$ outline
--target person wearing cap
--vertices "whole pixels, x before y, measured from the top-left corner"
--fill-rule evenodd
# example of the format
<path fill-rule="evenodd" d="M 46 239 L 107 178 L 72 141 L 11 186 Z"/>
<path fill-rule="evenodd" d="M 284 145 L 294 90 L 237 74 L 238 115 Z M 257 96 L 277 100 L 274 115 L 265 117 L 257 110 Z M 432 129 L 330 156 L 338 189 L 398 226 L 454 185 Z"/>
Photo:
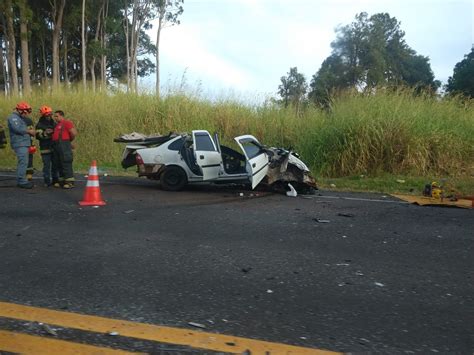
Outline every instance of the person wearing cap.
<path fill-rule="evenodd" d="M 56 110 L 53 117 L 56 123 L 52 137 L 53 149 L 53 158 L 58 170 L 59 178 L 59 183 L 54 183 L 54 187 L 62 187 L 65 189 L 70 189 L 74 187 L 73 162 L 73 147 L 71 143 L 77 136 L 77 131 L 73 123 L 69 120 L 65 119 L 63 110 Z"/>
<path fill-rule="evenodd" d="M 43 177 L 45 186 L 48 187 L 59 182 L 56 165 L 53 159 L 52 146 L 52 136 L 56 124 L 52 116 L 53 112 L 52 108 L 48 106 L 42 106 L 39 110 L 41 116 L 36 126 L 36 137 L 39 142 L 40 152 L 43 163 Z"/>
<path fill-rule="evenodd" d="M 7 118 L 10 138 L 10 144 L 17 158 L 17 167 L 16 172 L 17 186 L 21 188 L 31 189 L 34 185 L 26 179 L 26 174 L 28 164 L 29 152 L 29 148 L 31 145 L 31 139 L 35 134 L 35 129 L 27 126 L 25 119 L 32 111 L 31 106 L 26 102 L 21 102 L 16 105 L 15 111 L 10 114 Z"/>

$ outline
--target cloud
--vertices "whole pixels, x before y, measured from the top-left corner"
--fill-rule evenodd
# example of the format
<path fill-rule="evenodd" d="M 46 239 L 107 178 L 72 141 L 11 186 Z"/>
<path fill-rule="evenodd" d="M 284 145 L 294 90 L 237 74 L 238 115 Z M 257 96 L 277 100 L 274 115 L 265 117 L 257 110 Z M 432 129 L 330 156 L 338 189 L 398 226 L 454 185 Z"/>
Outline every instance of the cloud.
<path fill-rule="evenodd" d="M 230 61 L 226 59 L 215 50 L 211 49 L 203 40 L 205 36 L 196 25 L 185 25 L 177 27 L 169 28 L 162 32 L 161 44 L 160 45 L 163 60 L 181 68 L 196 77 L 201 78 L 211 78 L 220 82 L 225 86 L 242 88 L 245 89 L 251 87 L 252 83 L 252 78 L 249 73 Z"/>

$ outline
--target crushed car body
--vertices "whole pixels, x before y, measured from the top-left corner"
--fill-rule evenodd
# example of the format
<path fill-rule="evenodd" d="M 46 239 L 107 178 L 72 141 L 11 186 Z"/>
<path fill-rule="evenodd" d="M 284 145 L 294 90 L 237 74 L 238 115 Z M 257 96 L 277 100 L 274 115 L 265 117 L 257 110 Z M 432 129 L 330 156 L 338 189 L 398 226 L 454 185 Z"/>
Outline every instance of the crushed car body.
<path fill-rule="evenodd" d="M 137 166 L 138 176 L 159 180 L 163 189 L 173 191 L 181 190 L 188 184 L 208 182 L 213 183 L 227 183 L 250 184 L 253 190 L 258 185 L 283 190 L 287 189 L 287 184 L 291 183 L 298 191 L 308 193 L 316 189 L 316 183 L 307 166 L 301 161 L 296 153 L 282 148 L 267 147 L 263 145 L 252 135 L 244 135 L 233 138 L 240 152 L 225 145 L 221 145 L 217 133 L 212 136 L 205 130 L 196 130 L 191 133 L 177 133 L 171 132 L 167 135 L 154 135 L 148 136 L 135 132 L 117 137 L 113 142 L 126 143 L 122 156 L 122 167 L 126 169 L 132 166 Z"/>

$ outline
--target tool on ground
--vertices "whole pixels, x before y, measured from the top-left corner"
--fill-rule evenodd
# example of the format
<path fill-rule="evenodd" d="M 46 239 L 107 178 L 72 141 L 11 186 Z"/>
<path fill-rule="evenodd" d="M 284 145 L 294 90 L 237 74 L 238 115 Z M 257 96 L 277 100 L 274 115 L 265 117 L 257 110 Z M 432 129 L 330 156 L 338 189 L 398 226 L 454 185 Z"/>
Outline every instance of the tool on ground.
<path fill-rule="evenodd" d="M 107 204 L 102 200 L 101 193 L 99 185 L 99 179 L 96 160 L 93 160 L 88 175 L 86 188 L 84 194 L 83 200 L 78 203 L 82 206 L 102 206 Z"/>

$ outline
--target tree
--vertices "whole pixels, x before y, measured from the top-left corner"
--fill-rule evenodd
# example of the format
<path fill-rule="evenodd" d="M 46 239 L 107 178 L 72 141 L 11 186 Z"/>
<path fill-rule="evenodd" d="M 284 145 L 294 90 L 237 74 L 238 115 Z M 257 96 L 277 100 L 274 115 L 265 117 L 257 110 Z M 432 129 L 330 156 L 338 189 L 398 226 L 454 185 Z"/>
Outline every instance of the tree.
<path fill-rule="evenodd" d="M 167 26 L 171 26 L 175 24 L 181 24 L 177 17 L 183 13 L 183 6 L 184 0 L 155 0 L 158 16 L 157 38 L 156 41 L 156 94 L 159 98 L 160 94 L 160 48 L 159 50 L 160 42 L 161 30 Z"/>
<path fill-rule="evenodd" d="M 85 16 L 86 4 L 86 0 L 83 0 L 82 3 L 81 29 L 81 60 L 83 89 L 85 92 L 87 88 L 87 81 L 86 83 L 87 78 L 86 63 L 86 46 L 87 46 L 85 38 L 86 38 Z"/>
<path fill-rule="evenodd" d="M 281 83 L 283 84 L 279 85 L 278 92 L 282 99 L 282 101 L 285 107 L 288 107 L 290 104 L 295 107 L 297 115 L 299 113 L 300 107 L 305 97 L 307 90 L 307 83 L 305 78 L 303 74 L 297 72 L 297 67 L 292 67 L 285 78 L 285 76 L 281 77 Z"/>
<path fill-rule="evenodd" d="M 7 48 L 8 66 L 9 80 L 11 84 L 11 91 L 13 95 L 18 95 L 19 91 L 19 87 L 17 71 L 16 52 L 16 44 L 15 33 L 13 24 L 14 20 L 14 14 L 12 0 L 5 0 L 5 6 L 6 25 L 7 41 L 8 45 Z"/>
<path fill-rule="evenodd" d="M 29 37 L 28 30 L 28 26 L 32 15 L 31 10 L 28 5 L 26 0 L 18 0 L 18 4 L 20 12 L 20 29 L 21 51 L 21 59 L 22 79 L 23 93 L 27 95 L 31 93 L 30 70 L 28 41 Z"/>
<path fill-rule="evenodd" d="M 474 98 L 474 46 L 473 46 L 470 53 L 465 55 L 463 60 L 457 63 L 454 68 L 453 76 L 448 78 L 448 83 L 446 86 L 446 91 L 453 94 L 460 93 L 470 98 Z"/>
<path fill-rule="evenodd" d="M 56 89 L 58 88 L 60 80 L 59 57 L 59 44 L 63 21 L 64 9 L 66 4 L 66 0 L 52 0 L 51 6 L 53 23 L 52 42 L 52 59 L 53 63 L 52 68 L 52 76 L 53 88 Z"/>
<path fill-rule="evenodd" d="M 331 42 L 332 53 L 323 63 L 319 71 L 312 77 L 310 97 L 313 101 L 325 105 L 328 101 L 330 93 L 344 89 L 353 89 L 370 92 L 379 87 L 406 85 L 415 87 L 421 90 L 429 89 L 436 90 L 440 83 L 434 80 L 434 76 L 429 63 L 429 58 L 419 55 L 407 45 L 404 39 L 405 33 L 401 30 L 399 22 L 386 13 L 379 13 L 370 17 L 365 13 L 359 13 L 351 24 L 336 29 L 337 36 L 335 41 Z"/>
<path fill-rule="evenodd" d="M 309 99 L 318 104 L 324 109 L 330 108 L 331 98 L 335 92 L 349 86 L 347 75 L 345 75 L 345 67 L 340 57 L 335 55 L 331 55 L 322 63 L 321 67 L 315 75 L 313 75 L 310 85 Z"/>

